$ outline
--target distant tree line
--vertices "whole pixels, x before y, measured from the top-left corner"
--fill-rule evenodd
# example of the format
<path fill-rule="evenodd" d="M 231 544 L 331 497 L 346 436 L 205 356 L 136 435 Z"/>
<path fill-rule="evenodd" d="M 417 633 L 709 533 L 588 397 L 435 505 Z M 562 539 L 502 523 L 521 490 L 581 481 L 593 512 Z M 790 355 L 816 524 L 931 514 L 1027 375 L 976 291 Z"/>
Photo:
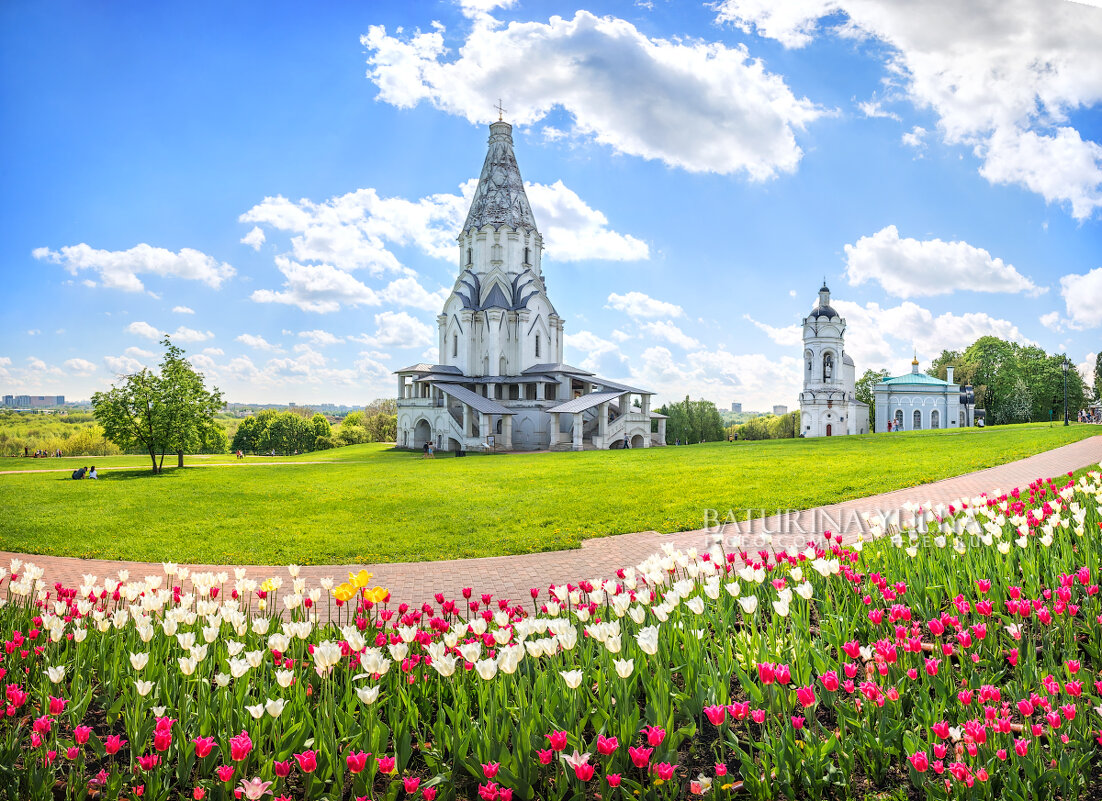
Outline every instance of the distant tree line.
<path fill-rule="evenodd" d="M 667 416 L 666 433 L 666 443 L 673 444 L 679 441 L 683 444 L 718 441 L 726 438 L 723 421 L 714 403 L 703 399 L 694 401 L 687 396 L 683 401 L 664 405 L 656 411 Z"/>
<path fill-rule="evenodd" d="M 381 442 L 395 442 L 397 438 L 397 403 L 395 399 L 377 399 L 366 407 L 363 412 L 352 412 L 345 417 L 335 436 L 335 444 L 342 445 Z"/>
<path fill-rule="evenodd" d="M 756 416 L 744 423 L 729 426 L 725 432 L 730 439 L 736 437 L 740 440 L 756 440 L 794 438 L 800 435 L 800 414 L 798 410 L 779 416 L 768 414 Z"/>
<path fill-rule="evenodd" d="M 333 447 L 331 426 L 327 418 L 319 412 L 307 417 L 309 410 L 279 411 L 268 409 L 242 420 L 236 431 L 232 444 L 232 449 L 255 454 L 275 452 L 276 456 L 310 452 Z"/>

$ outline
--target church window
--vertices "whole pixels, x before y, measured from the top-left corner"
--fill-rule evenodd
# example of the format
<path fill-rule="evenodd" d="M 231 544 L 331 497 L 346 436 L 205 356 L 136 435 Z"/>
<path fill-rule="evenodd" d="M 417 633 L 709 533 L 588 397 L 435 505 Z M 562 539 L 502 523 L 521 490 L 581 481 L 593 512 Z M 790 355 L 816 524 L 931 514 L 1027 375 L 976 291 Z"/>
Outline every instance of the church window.
<path fill-rule="evenodd" d="M 469 266 L 473 264 L 473 254 L 471 248 L 467 248 L 467 265 Z"/>
<path fill-rule="evenodd" d="M 549 383 L 545 385 L 544 393 L 546 400 L 555 400 L 557 392 L 557 384 L 553 383 Z"/>
<path fill-rule="evenodd" d="M 960 410 L 959 415 L 959 423 L 960 427 L 966 427 L 965 416 L 965 412 Z"/>
<path fill-rule="evenodd" d="M 938 410 L 932 410 L 930 417 L 930 429 L 940 429 L 940 415 Z"/>
<path fill-rule="evenodd" d="M 913 411 L 913 430 L 919 430 L 922 428 L 921 421 L 921 411 L 917 409 Z"/>
<path fill-rule="evenodd" d="M 895 413 L 895 424 L 897 428 L 901 428 L 903 424 L 903 413 L 901 409 L 897 409 Z"/>
<path fill-rule="evenodd" d="M 524 247 L 524 264 L 527 265 L 529 264 L 530 255 L 530 251 L 529 247 Z"/>
<path fill-rule="evenodd" d="M 541 345 L 540 336 L 538 333 L 535 338 L 535 357 L 539 358 L 541 354 Z"/>
<path fill-rule="evenodd" d="M 453 341 L 452 356 L 457 358 L 458 344 L 458 339 L 456 334 L 453 334 Z"/>
<path fill-rule="evenodd" d="M 833 370 L 833 358 L 832 354 L 828 352 L 823 356 L 823 376 L 825 380 L 829 380 L 832 376 Z"/>

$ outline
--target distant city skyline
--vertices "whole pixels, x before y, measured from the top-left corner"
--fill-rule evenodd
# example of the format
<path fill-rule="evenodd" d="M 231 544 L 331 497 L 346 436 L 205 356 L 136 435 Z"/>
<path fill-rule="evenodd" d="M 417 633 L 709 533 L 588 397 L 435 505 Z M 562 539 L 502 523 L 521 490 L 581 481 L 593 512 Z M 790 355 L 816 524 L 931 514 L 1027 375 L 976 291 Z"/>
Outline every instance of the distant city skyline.
<path fill-rule="evenodd" d="M 436 359 L 435 317 L 460 270 L 456 241 L 501 98 L 537 224 L 545 238 L 544 276 L 565 326 L 566 362 L 630 385 L 652 388 L 662 401 L 737 398 L 745 409 L 795 408 L 801 383 L 800 325 L 825 277 L 847 326 L 846 342 L 857 368 L 905 373 L 915 350 L 922 364 L 987 334 L 1067 355 L 1084 372 L 1094 362 L 1102 326 L 1102 9 L 1070 2 L 932 0 L 917 6 L 874 0 L 776 6 L 739 0 L 641 4 L 514 0 L 443 0 L 305 5 L 284 3 L 108 5 L 47 1 L 0 5 L 0 144 L 6 169 L 0 192 L 0 254 L 7 302 L 0 330 L 0 382 L 12 392 L 90 397 L 120 374 L 158 363 L 165 332 L 227 396 L 361 405 L 395 395 L 394 369 Z"/>

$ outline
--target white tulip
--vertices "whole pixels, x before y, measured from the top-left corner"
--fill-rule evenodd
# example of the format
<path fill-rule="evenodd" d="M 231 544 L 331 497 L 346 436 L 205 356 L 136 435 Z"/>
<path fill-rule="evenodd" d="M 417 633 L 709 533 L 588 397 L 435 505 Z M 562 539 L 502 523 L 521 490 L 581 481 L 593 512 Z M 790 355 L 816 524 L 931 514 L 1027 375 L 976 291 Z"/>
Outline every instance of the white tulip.
<path fill-rule="evenodd" d="M 139 653 L 141 654 L 129 653 L 129 660 L 134 670 L 140 671 L 144 669 L 148 663 L 149 657 L 149 653 Z"/>
<path fill-rule="evenodd" d="M 560 674 L 569 688 L 572 689 L 576 689 L 580 686 L 584 673 L 580 670 L 574 670 L 572 671 L 560 671 Z"/>
<path fill-rule="evenodd" d="M 628 659 L 624 660 L 613 660 L 614 667 L 619 677 L 626 679 L 632 674 L 634 664 L 633 659 Z"/>
<path fill-rule="evenodd" d="M 495 676 L 498 670 L 498 666 L 496 661 L 492 659 L 486 659 L 475 662 L 475 669 L 483 680 L 490 680 Z"/>
<path fill-rule="evenodd" d="M 366 705 L 371 705 L 375 703 L 379 696 L 380 688 L 379 684 L 372 687 L 362 687 L 356 688 L 356 693 L 359 700 Z"/>
<path fill-rule="evenodd" d="M 198 663 L 193 657 L 179 657 L 178 661 L 181 673 L 186 676 L 191 676 L 195 671 Z"/>
<path fill-rule="evenodd" d="M 649 626 L 641 629 L 636 635 L 637 642 L 641 650 L 648 655 L 653 655 L 657 652 L 658 646 L 658 626 Z"/>
<path fill-rule="evenodd" d="M 66 670 L 65 666 L 59 666 L 55 667 L 47 667 L 45 672 L 51 682 L 57 684 L 63 680 Z M 12 562 L 13 566 L 18 560 L 13 559 Z M 13 567 L 13 573 L 19 568 Z"/>
<path fill-rule="evenodd" d="M 745 614 L 752 615 L 756 612 L 758 605 L 758 598 L 754 595 L 739 598 L 739 603 Z"/>
<path fill-rule="evenodd" d="M 277 700 L 268 699 L 265 703 L 265 710 L 271 718 L 278 718 L 284 709 L 286 702 L 284 699 L 275 699 Z"/>
<path fill-rule="evenodd" d="M 265 709 L 263 704 L 257 704 L 251 706 L 247 704 L 244 708 L 254 719 L 258 720 L 263 716 Z"/>
<path fill-rule="evenodd" d="M 291 685 L 294 679 L 294 671 L 281 669 L 276 671 L 276 680 L 280 687 L 287 688 Z"/>
<path fill-rule="evenodd" d="M 693 612 L 698 615 L 702 614 L 704 610 L 704 600 L 699 596 L 694 596 L 685 605 Z"/>
<path fill-rule="evenodd" d="M 135 686 L 139 695 L 143 697 L 149 694 L 149 693 L 153 688 L 155 684 L 151 681 L 135 680 Z"/>

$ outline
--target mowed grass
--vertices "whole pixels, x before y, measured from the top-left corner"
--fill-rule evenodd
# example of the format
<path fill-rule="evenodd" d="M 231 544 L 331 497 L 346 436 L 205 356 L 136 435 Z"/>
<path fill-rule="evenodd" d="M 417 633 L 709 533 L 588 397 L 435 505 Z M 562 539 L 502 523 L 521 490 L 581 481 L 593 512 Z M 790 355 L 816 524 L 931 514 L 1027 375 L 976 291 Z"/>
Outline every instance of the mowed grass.
<path fill-rule="evenodd" d="M 786 440 L 603 452 L 422 458 L 374 444 L 274 460 L 298 462 L 290 465 L 262 464 L 254 457 L 241 466 L 184 468 L 156 476 L 141 468 L 103 469 L 101 481 L 71 481 L 65 473 L 0 475 L 0 549 L 98 558 L 203 563 L 369 563 L 492 556 L 576 547 L 585 538 L 648 530 L 669 532 L 702 527 L 707 509 L 736 510 L 738 517 L 811 507 L 925 483 L 1011 461 L 1100 433 L 1098 427 L 1043 424 L 960 431 L 938 431 L 811 440 Z"/>

